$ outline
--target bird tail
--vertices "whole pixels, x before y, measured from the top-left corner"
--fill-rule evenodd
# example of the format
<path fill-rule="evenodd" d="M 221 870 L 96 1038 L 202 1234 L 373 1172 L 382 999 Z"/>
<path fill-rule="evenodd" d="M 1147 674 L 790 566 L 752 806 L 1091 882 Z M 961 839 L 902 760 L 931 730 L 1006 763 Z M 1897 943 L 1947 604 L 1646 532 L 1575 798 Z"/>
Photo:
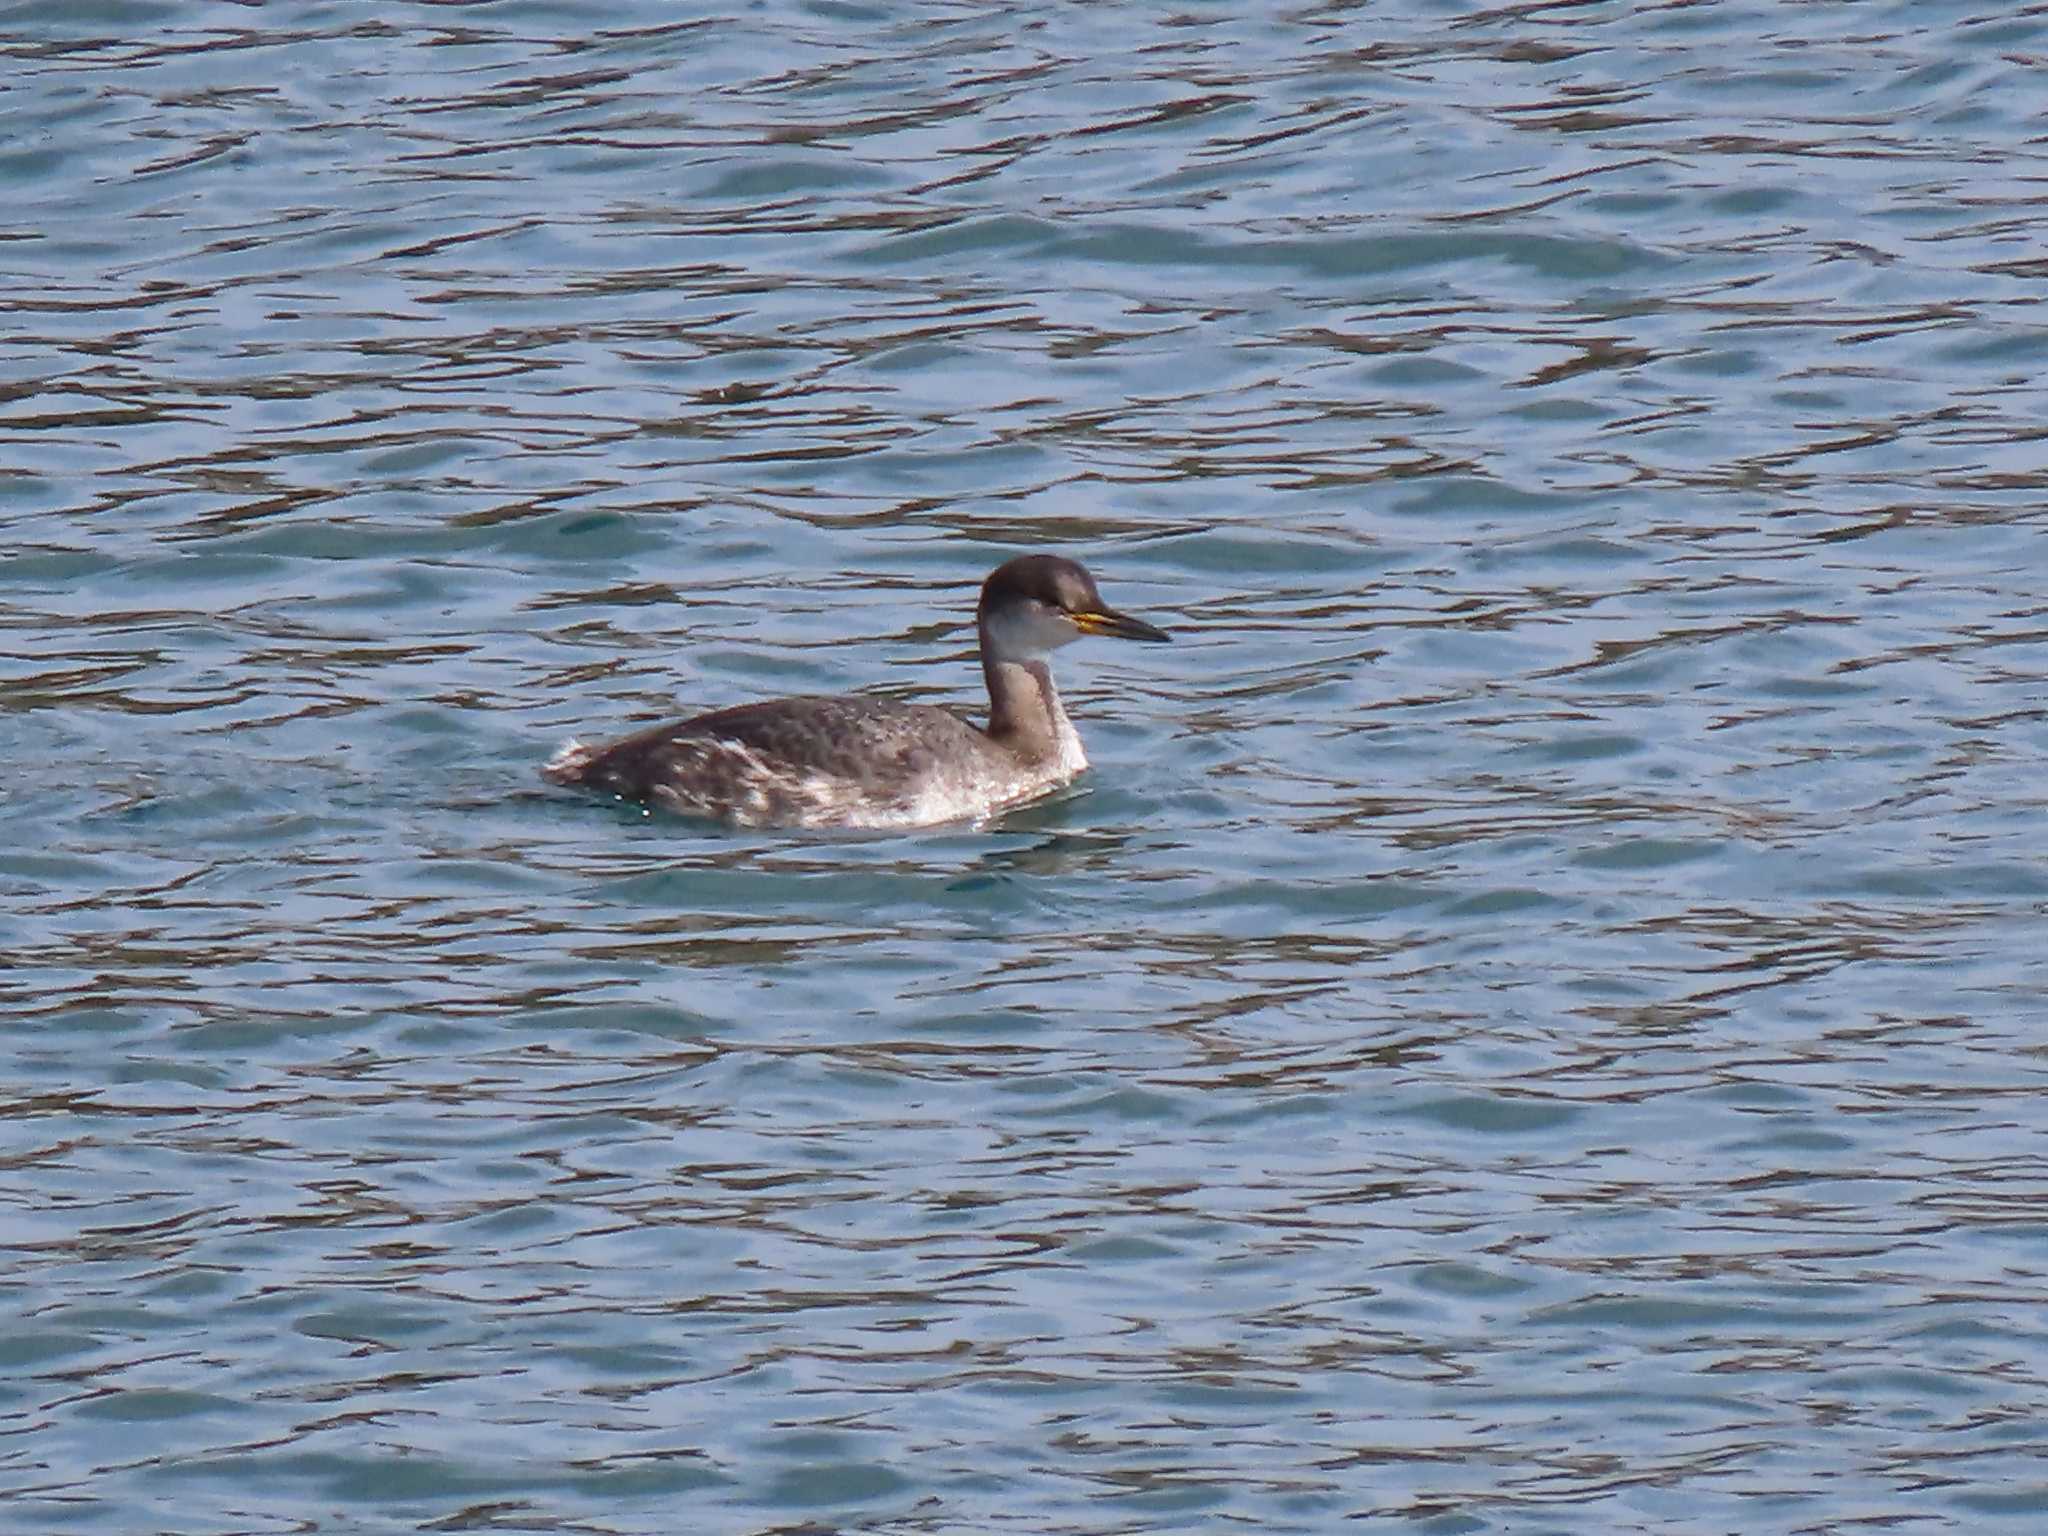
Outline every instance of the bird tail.
<path fill-rule="evenodd" d="M 540 775 L 548 781 L 559 785 L 574 786 L 582 782 L 584 773 L 594 756 L 593 749 L 571 737 L 542 767 Z"/>

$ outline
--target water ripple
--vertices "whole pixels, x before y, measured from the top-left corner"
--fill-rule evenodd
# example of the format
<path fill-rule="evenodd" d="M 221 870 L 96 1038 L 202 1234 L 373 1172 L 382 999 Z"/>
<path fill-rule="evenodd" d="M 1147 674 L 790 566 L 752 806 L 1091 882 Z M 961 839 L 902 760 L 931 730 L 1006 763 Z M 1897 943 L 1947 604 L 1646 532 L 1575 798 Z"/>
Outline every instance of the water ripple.
<path fill-rule="evenodd" d="M 185 6 L 18 6 L 9 21 L 0 329 L 0 1003 L 15 1020 L 1 1104 L 3 1498 L 24 1528 L 665 1530 L 1104 1531 L 1417 1523 L 1427 1530 L 2031 1530 L 2040 1510 L 2044 1365 L 2038 826 L 2044 644 L 2038 66 L 2048 15 L 1942 5 L 1292 9 L 1241 15 L 836 4 L 588 16 L 548 6 Z M 1182 642 L 1141 659 L 1075 649 L 1061 672 L 1099 768 L 1078 790 L 984 828 L 868 842 L 725 836 L 544 793 L 533 769 L 558 740 L 765 694 L 854 688 L 969 703 L 972 584 L 1017 547 L 1069 548 Z"/>

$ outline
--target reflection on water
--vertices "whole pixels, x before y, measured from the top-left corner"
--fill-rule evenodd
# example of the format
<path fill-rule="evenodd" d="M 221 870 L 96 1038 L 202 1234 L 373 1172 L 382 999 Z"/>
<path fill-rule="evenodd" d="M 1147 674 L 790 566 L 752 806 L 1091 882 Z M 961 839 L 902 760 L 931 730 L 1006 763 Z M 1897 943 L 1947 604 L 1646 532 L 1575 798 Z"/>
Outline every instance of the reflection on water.
<path fill-rule="evenodd" d="M 0 223 L 0 931 L 6 1046 L 0 1490 L 24 1530 L 1331 1530 L 2033 1530 L 2044 1502 L 2043 1158 L 2038 764 L 2046 752 L 2038 64 L 2048 17 L 1931 7 L 1742 4 L 1194 13 L 771 5 L 738 15 L 511 6 L 25 7 L 9 18 Z M 1061 676 L 1098 768 L 1077 790 L 985 829 L 852 841 L 722 834 L 545 792 L 534 771 L 564 735 L 777 694 L 859 688 L 969 706 L 974 584 L 1019 547 L 1069 550 L 1182 639 L 1165 658 L 1069 653 Z"/>

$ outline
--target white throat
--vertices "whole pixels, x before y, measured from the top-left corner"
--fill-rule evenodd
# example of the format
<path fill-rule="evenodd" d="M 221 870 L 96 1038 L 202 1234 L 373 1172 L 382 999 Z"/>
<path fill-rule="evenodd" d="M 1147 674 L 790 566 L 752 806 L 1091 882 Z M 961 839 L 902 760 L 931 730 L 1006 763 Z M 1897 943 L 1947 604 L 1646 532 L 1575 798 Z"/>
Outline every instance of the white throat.
<path fill-rule="evenodd" d="M 1064 617 L 1038 604 L 1003 607 L 989 614 L 984 625 L 984 640 L 992 660 L 1042 663 L 1052 651 L 1077 639 L 1080 631 Z"/>

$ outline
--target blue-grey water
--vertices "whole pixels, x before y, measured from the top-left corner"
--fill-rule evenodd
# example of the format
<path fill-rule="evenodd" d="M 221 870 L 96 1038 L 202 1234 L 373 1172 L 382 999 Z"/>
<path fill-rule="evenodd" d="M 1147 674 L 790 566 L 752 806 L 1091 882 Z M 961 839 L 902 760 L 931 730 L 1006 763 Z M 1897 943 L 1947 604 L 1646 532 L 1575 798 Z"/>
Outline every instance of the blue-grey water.
<path fill-rule="evenodd" d="M 1100 1533 L 2038 1532 L 2048 1514 L 2048 212 L 2048 7 L 1972 2 L 1472 5 L 262 4 L 55 0 L 0 11 L 0 1529 L 40 1532 Z M 1175 629 L 1177 647 L 1075 646 L 1059 667 L 1097 766 L 1073 791 L 985 826 L 858 841 L 722 831 L 547 790 L 535 769 L 561 741 L 772 694 L 859 689 L 974 707 L 973 588 L 1000 557 L 1045 547 L 1087 559 L 1112 602 Z"/>

